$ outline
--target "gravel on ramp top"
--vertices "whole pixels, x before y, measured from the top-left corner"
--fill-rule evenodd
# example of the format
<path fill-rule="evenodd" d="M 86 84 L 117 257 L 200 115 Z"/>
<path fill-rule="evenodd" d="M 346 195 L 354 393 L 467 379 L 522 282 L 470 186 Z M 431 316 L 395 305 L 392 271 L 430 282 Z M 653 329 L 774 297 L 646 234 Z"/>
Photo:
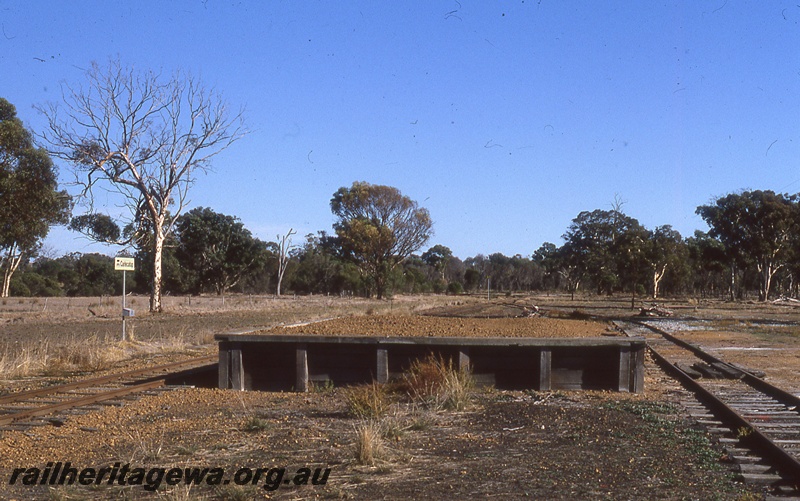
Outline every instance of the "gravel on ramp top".
<path fill-rule="evenodd" d="M 527 318 L 452 318 L 404 315 L 374 315 L 341 318 L 303 325 L 278 327 L 258 332 L 265 334 L 277 334 L 288 335 L 293 334 L 383 336 L 404 337 L 521 337 L 554 338 L 591 337 L 619 335 L 608 323 L 584 320 L 558 319 L 537 317 Z"/>

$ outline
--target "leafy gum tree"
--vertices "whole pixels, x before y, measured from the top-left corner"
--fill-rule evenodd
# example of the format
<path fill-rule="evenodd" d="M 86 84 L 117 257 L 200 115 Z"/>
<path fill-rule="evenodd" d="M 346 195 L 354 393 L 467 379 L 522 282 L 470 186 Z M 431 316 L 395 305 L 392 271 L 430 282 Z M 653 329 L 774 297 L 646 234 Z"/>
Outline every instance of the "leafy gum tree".
<path fill-rule="evenodd" d="M 449 263 L 453 256 L 451 249 L 441 244 L 437 244 L 428 249 L 427 251 L 422 254 L 421 259 L 435 270 L 438 274 L 442 282 L 447 285 L 446 271 Z"/>
<path fill-rule="evenodd" d="M 565 244 L 564 249 L 569 254 L 564 256 L 565 261 L 579 267 L 581 271 L 575 275 L 585 275 L 592 280 L 599 294 L 605 291 L 610 294 L 625 279 L 632 280 L 637 272 L 642 240 L 641 235 L 643 229 L 637 220 L 626 215 L 616 208 L 612 210 L 583 211 L 574 219 L 564 236 Z"/>
<path fill-rule="evenodd" d="M 744 191 L 740 194 L 730 194 L 715 200 L 713 204 L 699 206 L 696 211 L 710 227 L 709 235 L 719 239 L 731 253 L 732 270 L 736 260 L 754 263 L 759 275 L 759 301 L 767 301 L 774 274 L 787 263 L 791 250 L 792 237 L 798 230 L 798 206 L 796 197 L 779 194 L 769 191 Z"/>
<path fill-rule="evenodd" d="M 263 265 L 268 258 L 267 245 L 252 235 L 237 218 L 215 212 L 208 208 L 199 207 L 192 210 L 178 218 L 175 227 L 175 234 L 177 242 L 176 257 L 183 267 L 194 272 L 198 278 L 198 287 L 212 289 L 219 295 L 237 284 L 248 273 Z"/>
<path fill-rule="evenodd" d="M 334 228 L 338 238 L 342 254 L 357 264 L 363 275 L 371 281 L 379 300 L 386 292 L 390 273 L 402 262 L 427 242 L 432 234 L 432 221 L 428 211 L 400 192 L 397 188 L 355 181 L 351 187 L 343 187 L 335 192 L 330 203 L 332 212 L 337 218 Z"/>
<path fill-rule="evenodd" d="M 652 296 L 654 300 L 658 298 L 660 284 L 666 274 L 669 267 L 675 267 L 679 261 L 686 259 L 685 248 L 680 233 L 675 230 L 669 225 L 664 225 L 655 228 L 653 231 L 648 232 L 646 244 L 645 254 L 652 280 L 651 284 L 652 288 Z"/>
<path fill-rule="evenodd" d="M 17 116 L 15 107 L 5 99 L 0 98 L 0 268 L 4 274 L 0 297 L 8 297 L 12 276 L 23 260 L 35 254 L 52 224 L 64 224 L 69 220 L 70 198 L 65 191 L 58 191 L 56 169 L 49 156 L 45 151 L 34 146 L 31 135 Z"/>
<path fill-rule="evenodd" d="M 722 285 L 727 281 L 722 279 L 728 263 L 728 255 L 724 246 L 720 241 L 699 230 L 695 230 L 694 235 L 686 239 L 687 258 L 693 277 L 693 289 L 698 290 L 703 298 L 708 294 L 715 294 L 723 289 Z"/>

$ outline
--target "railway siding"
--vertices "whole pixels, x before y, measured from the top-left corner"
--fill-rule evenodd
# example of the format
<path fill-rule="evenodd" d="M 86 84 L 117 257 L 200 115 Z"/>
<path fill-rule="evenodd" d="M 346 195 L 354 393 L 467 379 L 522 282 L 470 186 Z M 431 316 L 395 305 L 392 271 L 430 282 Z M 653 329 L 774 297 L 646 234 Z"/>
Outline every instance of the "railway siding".
<path fill-rule="evenodd" d="M 757 377 L 749 369 L 729 364 L 699 347 L 678 338 L 666 331 L 643 322 L 617 321 L 616 325 L 628 334 L 645 337 L 651 354 L 660 367 L 695 394 L 696 402 L 686 402 L 685 407 L 696 420 L 718 436 L 718 440 L 731 460 L 735 462 L 740 476 L 745 482 L 770 485 L 784 494 L 800 495 L 800 398 Z M 699 369 L 710 366 L 714 371 L 688 371 L 684 368 Z"/>

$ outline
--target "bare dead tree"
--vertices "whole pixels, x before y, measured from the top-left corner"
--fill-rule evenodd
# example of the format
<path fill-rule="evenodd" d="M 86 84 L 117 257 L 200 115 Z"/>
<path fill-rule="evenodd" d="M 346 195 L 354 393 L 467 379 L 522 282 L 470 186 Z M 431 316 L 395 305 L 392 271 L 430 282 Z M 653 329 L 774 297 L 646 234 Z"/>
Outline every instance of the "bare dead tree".
<path fill-rule="evenodd" d="M 241 112 L 230 113 L 226 104 L 218 93 L 205 87 L 190 75 L 179 72 L 168 78 L 152 71 L 138 71 L 122 65 L 119 60 L 111 60 L 106 67 L 93 63 L 87 72 L 85 85 L 62 87 L 63 107 L 53 104 L 38 108 L 48 119 L 48 127 L 40 136 L 53 156 L 70 162 L 87 213 L 73 220 L 71 227 L 98 241 L 120 244 L 138 243 L 152 260 L 150 312 L 162 312 L 162 250 L 176 220 L 188 202 L 188 193 L 198 174 L 208 172 L 211 159 L 246 134 Z M 114 201 L 101 208 L 96 206 L 97 190 Z M 108 214 L 111 205 L 115 204 L 118 214 Z"/>
<path fill-rule="evenodd" d="M 277 237 L 280 241 L 279 248 L 279 262 L 277 286 L 276 296 L 280 297 L 281 293 L 281 285 L 289 260 L 289 250 L 293 247 L 291 243 L 291 236 L 297 233 L 291 227 L 289 231 L 285 236 L 277 235 Z"/>

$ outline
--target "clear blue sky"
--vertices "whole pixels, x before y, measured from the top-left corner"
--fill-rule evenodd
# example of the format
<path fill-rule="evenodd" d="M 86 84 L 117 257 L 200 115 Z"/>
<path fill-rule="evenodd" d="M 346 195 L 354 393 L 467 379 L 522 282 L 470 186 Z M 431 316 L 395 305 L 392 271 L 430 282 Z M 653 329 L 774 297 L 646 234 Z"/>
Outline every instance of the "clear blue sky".
<path fill-rule="evenodd" d="M 513 2 L 431 1 L 401 2 L 355 1 L 73 1 L 0 0 L 0 95 L 14 104 L 29 128 L 40 129 L 44 122 L 31 105 L 60 100 L 60 83 L 80 84 L 84 67 L 118 55 L 127 64 L 169 72 L 180 67 L 221 91 L 233 106 L 244 106 L 252 133 L 215 159 L 214 172 L 199 179 L 192 192 L 192 204 L 239 217 L 259 237 L 270 241 L 293 226 L 302 235 L 332 228 L 329 200 L 334 191 L 357 180 L 394 186 L 432 212 L 435 234 L 430 244 L 447 244 L 459 258 L 495 252 L 529 255 L 545 241 L 558 243 L 573 218 L 582 210 L 609 209 L 616 194 L 625 202 L 624 211 L 649 228 L 669 223 L 685 236 L 707 227 L 693 211 L 717 196 L 744 189 L 800 192 L 800 8 L 796 2 L 716 0 L 667 2 L 518 0 Z M 57 253 L 93 250 L 85 240 L 63 229 L 53 230 L 46 244 Z M 69 180 L 68 166 L 60 165 L 63 181 Z"/>

